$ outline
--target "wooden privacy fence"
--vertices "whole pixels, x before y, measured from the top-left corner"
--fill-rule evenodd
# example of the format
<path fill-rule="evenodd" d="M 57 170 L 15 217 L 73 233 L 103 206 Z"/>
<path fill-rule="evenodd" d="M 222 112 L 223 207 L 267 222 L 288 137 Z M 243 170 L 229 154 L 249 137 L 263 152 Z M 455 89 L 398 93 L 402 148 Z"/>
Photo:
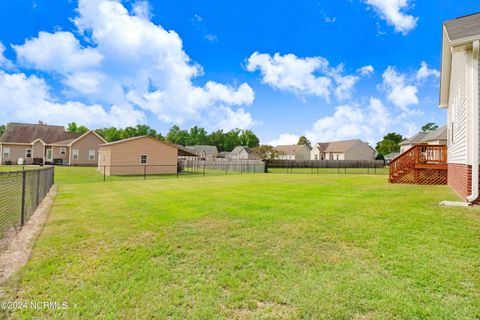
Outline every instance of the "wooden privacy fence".
<path fill-rule="evenodd" d="M 384 160 L 266 160 L 266 168 L 303 168 L 307 169 L 314 168 L 361 168 L 365 169 L 370 168 L 384 168 Z"/>

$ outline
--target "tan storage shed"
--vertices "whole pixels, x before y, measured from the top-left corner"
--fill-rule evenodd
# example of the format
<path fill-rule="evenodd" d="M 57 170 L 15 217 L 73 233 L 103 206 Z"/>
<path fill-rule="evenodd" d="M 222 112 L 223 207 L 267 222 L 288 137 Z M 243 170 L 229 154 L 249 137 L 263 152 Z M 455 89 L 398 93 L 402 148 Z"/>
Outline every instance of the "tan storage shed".
<path fill-rule="evenodd" d="M 177 161 L 179 153 L 179 147 L 175 145 L 165 142 L 150 136 L 140 136 L 101 145 L 99 149 L 99 157 L 98 168 L 100 172 L 108 176 L 117 175 L 132 175 L 155 174 L 177 174 Z"/>

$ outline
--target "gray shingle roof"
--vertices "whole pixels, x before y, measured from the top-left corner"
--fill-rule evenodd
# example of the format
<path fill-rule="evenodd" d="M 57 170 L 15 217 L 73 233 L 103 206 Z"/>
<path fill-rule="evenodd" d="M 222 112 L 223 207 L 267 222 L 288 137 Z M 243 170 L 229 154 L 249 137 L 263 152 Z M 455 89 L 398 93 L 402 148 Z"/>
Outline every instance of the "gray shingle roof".
<path fill-rule="evenodd" d="M 450 41 L 454 41 L 475 36 L 480 36 L 480 13 L 470 15 L 461 17 L 451 20 L 444 22 L 445 27 Z"/>
<path fill-rule="evenodd" d="M 398 145 L 407 145 L 411 144 L 422 143 L 423 141 L 423 140 L 427 134 L 428 133 L 420 132 L 410 138 L 404 140 Z"/>
<path fill-rule="evenodd" d="M 324 152 L 344 152 L 348 150 L 350 148 L 357 143 L 363 143 L 360 139 L 356 139 L 352 140 L 338 141 L 328 142 L 328 146 L 324 149 Z"/>
<path fill-rule="evenodd" d="M 239 155 L 242 150 L 245 149 L 246 152 L 249 153 L 251 152 L 250 148 L 242 146 L 238 146 L 234 148 L 231 152 L 232 155 Z"/>
<path fill-rule="evenodd" d="M 36 140 L 40 139 L 48 144 L 66 140 L 75 139 L 81 136 L 81 133 L 76 133 L 66 132 L 64 126 L 57 126 L 38 124 L 36 124 L 8 123 L 4 134 L 0 138 L 0 142 L 19 143 L 31 143 Z"/>
<path fill-rule="evenodd" d="M 187 146 L 185 147 L 196 152 L 197 153 L 203 153 L 206 155 L 211 155 L 218 154 L 218 150 L 216 146 L 204 145 L 197 145 L 193 146 Z"/>
<path fill-rule="evenodd" d="M 426 143 L 433 140 L 446 140 L 447 138 L 447 125 L 440 127 L 436 130 L 428 132 L 420 132 L 413 136 L 413 137 L 406 139 L 399 144 L 401 145 L 406 145 L 415 144 Z"/>
<path fill-rule="evenodd" d="M 434 131 L 432 131 L 425 135 L 425 136 L 423 139 L 423 141 L 428 142 L 428 141 L 437 140 L 447 140 L 447 125 L 443 126 Z"/>
<path fill-rule="evenodd" d="M 280 145 L 275 147 L 276 150 L 284 153 L 288 155 L 296 154 L 306 147 L 306 145 Z M 308 149 L 308 146 L 307 147 Z"/>

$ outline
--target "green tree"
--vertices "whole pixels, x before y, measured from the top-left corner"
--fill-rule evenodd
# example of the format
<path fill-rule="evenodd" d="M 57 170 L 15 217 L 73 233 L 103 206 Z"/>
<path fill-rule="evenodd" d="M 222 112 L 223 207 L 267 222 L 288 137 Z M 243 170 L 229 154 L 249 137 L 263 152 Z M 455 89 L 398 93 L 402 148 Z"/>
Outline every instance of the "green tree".
<path fill-rule="evenodd" d="M 240 140 L 240 145 L 250 147 L 248 148 L 253 148 L 258 146 L 260 145 L 260 141 L 258 137 L 250 130 L 243 130 L 240 134 L 239 138 Z"/>
<path fill-rule="evenodd" d="M 83 126 L 80 126 L 78 127 L 76 132 L 83 134 L 89 131 L 90 130 L 86 127 L 82 125 Z"/>
<path fill-rule="evenodd" d="M 120 130 L 114 127 L 109 127 L 111 128 L 105 128 L 97 129 L 96 132 L 98 134 L 104 138 L 107 142 L 112 142 L 117 141 L 122 139 L 122 130 Z"/>
<path fill-rule="evenodd" d="M 195 126 L 190 129 L 188 138 L 187 139 L 187 144 L 190 145 L 204 145 L 208 143 L 208 135 L 205 129 L 197 126 Z"/>
<path fill-rule="evenodd" d="M 6 126 L 4 125 L 0 125 L 0 135 L 1 137 L 4 133 L 6 129 Z"/>
<path fill-rule="evenodd" d="M 241 130 L 239 129 L 234 129 L 225 133 L 224 150 L 228 152 L 232 151 L 235 147 L 241 145 L 240 136 Z"/>
<path fill-rule="evenodd" d="M 183 145 L 187 145 L 187 141 L 189 137 L 189 133 L 185 130 L 181 130 L 177 125 L 173 125 L 170 129 L 166 136 L 166 140 L 172 143 L 177 144 Z"/>
<path fill-rule="evenodd" d="M 301 136 L 298 141 L 297 145 L 307 145 L 307 146 L 311 147 L 311 143 L 305 136 Z"/>
<path fill-rule="evenodd" d="M 388 133 L 388 134 L 384 136 L 382 140 L 377 143 L 376 147 L 376 151 L 383 156 L 393 152 L 399 152 L 400 148 L 399 143 L 405 139 L 399 134 L 395 133 Z"/>
<path fill-rule="evenodd" d="M 209 145 L 215 145 L 219 151 L 225 151 L 225 133 L 222 131 L 224 130 L 218 130 L 213 132 L 208 135 L 207 140 Z"/>
<path fill-rule="evenodd" d="M 76 133 L 78 128 L 77 124 L 74 122 L 70 122 L 72 123 L 68 123 L 67 130 L 69 132 Z"/>
<path fill-rule="evenodd" d="M 426 124 L 421 128 L 422 130 L 422 132 L 426 133 L 428 132 L 437 130 L 440 127 L 435 123 L 431 122 Z"/>

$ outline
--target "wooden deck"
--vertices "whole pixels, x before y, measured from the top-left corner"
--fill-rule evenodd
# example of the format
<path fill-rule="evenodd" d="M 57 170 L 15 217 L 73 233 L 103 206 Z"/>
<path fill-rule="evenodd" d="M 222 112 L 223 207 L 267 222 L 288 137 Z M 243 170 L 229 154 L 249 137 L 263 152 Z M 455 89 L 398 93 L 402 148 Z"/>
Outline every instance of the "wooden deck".
<path fill-rule="evenodd" d="M 447 150 L 445 145 L 428 145 L 423 144 L 414 146 L 391 161 L 389 165 L 389 181 L 392 183 L 416 184 L 427 185 L 443 185 L 447 184 L 448 171 L 447 160 Z"/>

